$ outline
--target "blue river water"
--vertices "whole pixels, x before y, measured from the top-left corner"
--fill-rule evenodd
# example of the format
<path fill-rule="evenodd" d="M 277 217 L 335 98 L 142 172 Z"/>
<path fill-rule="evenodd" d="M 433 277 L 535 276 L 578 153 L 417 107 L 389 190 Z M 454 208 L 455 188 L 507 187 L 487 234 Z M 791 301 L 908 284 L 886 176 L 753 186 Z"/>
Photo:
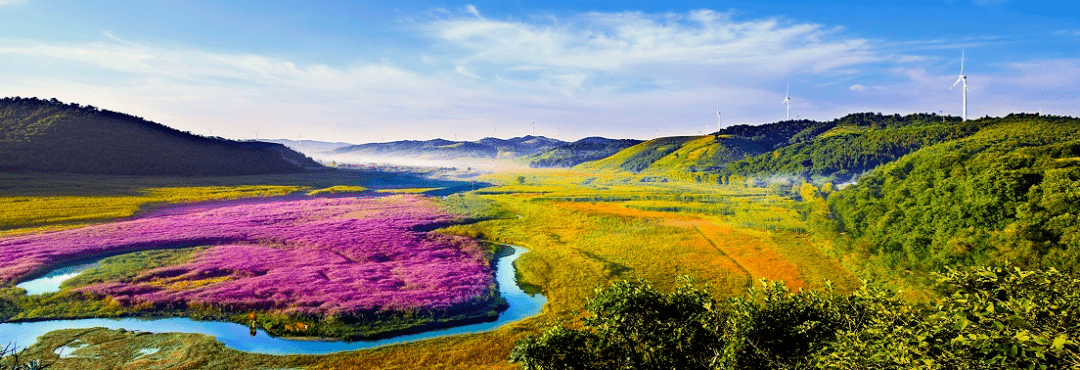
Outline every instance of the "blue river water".
<path fill-rule="evenodd" d="M 78 275 L 85 270 L 98 267 L 100 265 L 99 261 L 86 262 L 62 267 L 53 270 L 41 277 L 18 284 L 17 287 L 25 289 L 29 295 L 33 295 L 60 291 L 60 285 L 65 281 Z"/>
<path fill-rule="evenodd" d="M 204 334 L 213 336 L 230 348 L 248 352 L 268 354 L 320 354 L 372 348 L 453 335 L 477 333 L 493 330 L 505 324 L 523 319 L 540 313 L 547 299 L 543 295 L 525 293 L 516 282 L 513 261 L 527 250 L 513 245 L 514 253 L 498 259 L 496 266 L 496 278 L 501 294 L 509 304 L 509 308 L 501 313 L 496 321 L 433 330 L 372 341 L 357 341 L 353 342 L 335 341 L 294 340 L 272 337 L 259 329 L 255 336 L 250 336 L 250 330 L 247 326 L 229 322 L 197 321 L 185 318 L 143 319 L 138 318 L 54 320 L 19 323 L 0 323 L 0 344 L 13 342 L 20 347 L 30 346 L 38 337 L 53 330 L 102 327 L 112 329 L 160 333 L 171 332 Z"/>

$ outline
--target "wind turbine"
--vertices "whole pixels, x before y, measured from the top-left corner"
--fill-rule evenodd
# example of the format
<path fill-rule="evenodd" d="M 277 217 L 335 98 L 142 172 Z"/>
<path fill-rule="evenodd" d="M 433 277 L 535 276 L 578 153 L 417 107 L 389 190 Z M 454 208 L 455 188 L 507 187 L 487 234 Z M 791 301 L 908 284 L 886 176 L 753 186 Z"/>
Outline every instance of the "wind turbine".
<path fill-rule="evenodd" d="M 717 130 L 720 130 L 721 128 L 721 113 L 718 107 L 716 112 L 717 116 Z"/>
<path fill-rule="evenodd" d="M 966 82 L 966 77 L 963 72 L 964 56 L 964 51 L 962 48 L 961 71 L 958 80 L 950 87 L 950 91 L 954 87 L 961 82 L 963 82 L 963 97 L 962 116 L 962 120 L 965 121 L 967 120 L 967 98 L 968 86 Z"/>
<path fill-rule="evenodd" d="M 789 97 L 790 89 L 790 83 L 788 83 L 787 86 L 787 90 L 785 94 L 785 97 L 784 102 L 783 100 L 781 104 L 786 104 L 787 106 L 787 120 L 790 120 L 790 95 Z"/>

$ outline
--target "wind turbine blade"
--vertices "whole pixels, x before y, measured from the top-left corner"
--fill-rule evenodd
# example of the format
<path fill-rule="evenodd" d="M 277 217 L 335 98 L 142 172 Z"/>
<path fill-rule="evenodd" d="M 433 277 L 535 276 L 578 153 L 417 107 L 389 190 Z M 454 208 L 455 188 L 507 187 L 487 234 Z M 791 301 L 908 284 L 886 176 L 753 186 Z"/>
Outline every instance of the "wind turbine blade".
<path fill-rule="evenodd" d="M 950 91 L 953 88 L 965 78 L 961 77 L 950 87 Z M 966 86 L 966 81 L 965 84 Z"/>

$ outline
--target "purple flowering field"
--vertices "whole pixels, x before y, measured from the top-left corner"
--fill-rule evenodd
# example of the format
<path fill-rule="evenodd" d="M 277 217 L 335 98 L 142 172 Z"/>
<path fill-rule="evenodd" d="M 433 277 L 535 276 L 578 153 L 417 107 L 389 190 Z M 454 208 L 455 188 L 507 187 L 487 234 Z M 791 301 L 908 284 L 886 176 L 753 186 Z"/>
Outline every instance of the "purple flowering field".
<path fill-rule="evenodd" d="M 35 273 L 67 261 L 139 250 L 211 245 L 187 263 L 145 271 L 129 283 L 110 282 L 82 287 L 82 291 L 109 296 L 125 305 L 228 307 L 233 310 L 255 309 L 308 314 L 332 314 L 378 310 L 443 309 L 482 297 L 494 289 L 494 279 L 480 243 L 468 238 L 420 231 L 427 225 L 455 220 L 430 200 L 419 196 L 400 195 L 388 197 L 281 200 L 223 206 L 215 208 L 179 207 L 163 215 L 104 224 L 51 233 L 0 238 L 0 283 L 8 283 L 28 273 Z"/>

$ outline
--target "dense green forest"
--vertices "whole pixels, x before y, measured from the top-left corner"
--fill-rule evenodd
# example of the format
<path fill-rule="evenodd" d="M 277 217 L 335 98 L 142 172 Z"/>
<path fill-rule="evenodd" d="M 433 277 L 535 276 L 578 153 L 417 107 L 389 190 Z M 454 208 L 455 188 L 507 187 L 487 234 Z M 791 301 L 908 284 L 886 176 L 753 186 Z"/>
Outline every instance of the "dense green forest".
<path fill-rule="evenodd" d="M 933 144 L 966 137 L 978 131 L 985 123 L 981 121 L 962 121 L 929 114 L 914 114 L 905 116 L 863 113 L 849 115 L 833 121 L 814 124 L 793 135 L 774 150 L 725 164 L 716 171 L 722 176 L 736 175 L 761 177 L 792 176 L 804 179 L 824 179 L 841 182 L 853 180 L 860 174 L 883 164 L 891 162 L 915 150 Z M 779 138 L 787 137 L 786 133 Z"/>
<path fill-rule="evenodd" d="M 49 100 L 15 97 L 0 99 L 0 170 L 9 171 L 31 170 L 35 171 L 137 175 L 231 175 L 299 172 L 319 166 L 316 162 L 279 144 L 256 142 L 239 142 L 218 138 L 208 138 L 180 131 L 130 115 L 76 104 L 64 104 L 55 99 Z"/>
<path fill-rule="evenodd" d="M 1026 115 L 1012 115 L 1005 118 L 976 120 L 969 125 L 985 127 L 973 135 L 931 146 L 878 168 L 852 185 L 829 197 L 828 202 L 839 230 L 849 234 L 846 242 L 852 252 L 893 269 L 936 272 L 945 266 L 972 265 L 1007 262 L 1030 268 L 1054 267 L 1066 271 L 1077 271 L 1080 264 L 1080 119 Z"/>

